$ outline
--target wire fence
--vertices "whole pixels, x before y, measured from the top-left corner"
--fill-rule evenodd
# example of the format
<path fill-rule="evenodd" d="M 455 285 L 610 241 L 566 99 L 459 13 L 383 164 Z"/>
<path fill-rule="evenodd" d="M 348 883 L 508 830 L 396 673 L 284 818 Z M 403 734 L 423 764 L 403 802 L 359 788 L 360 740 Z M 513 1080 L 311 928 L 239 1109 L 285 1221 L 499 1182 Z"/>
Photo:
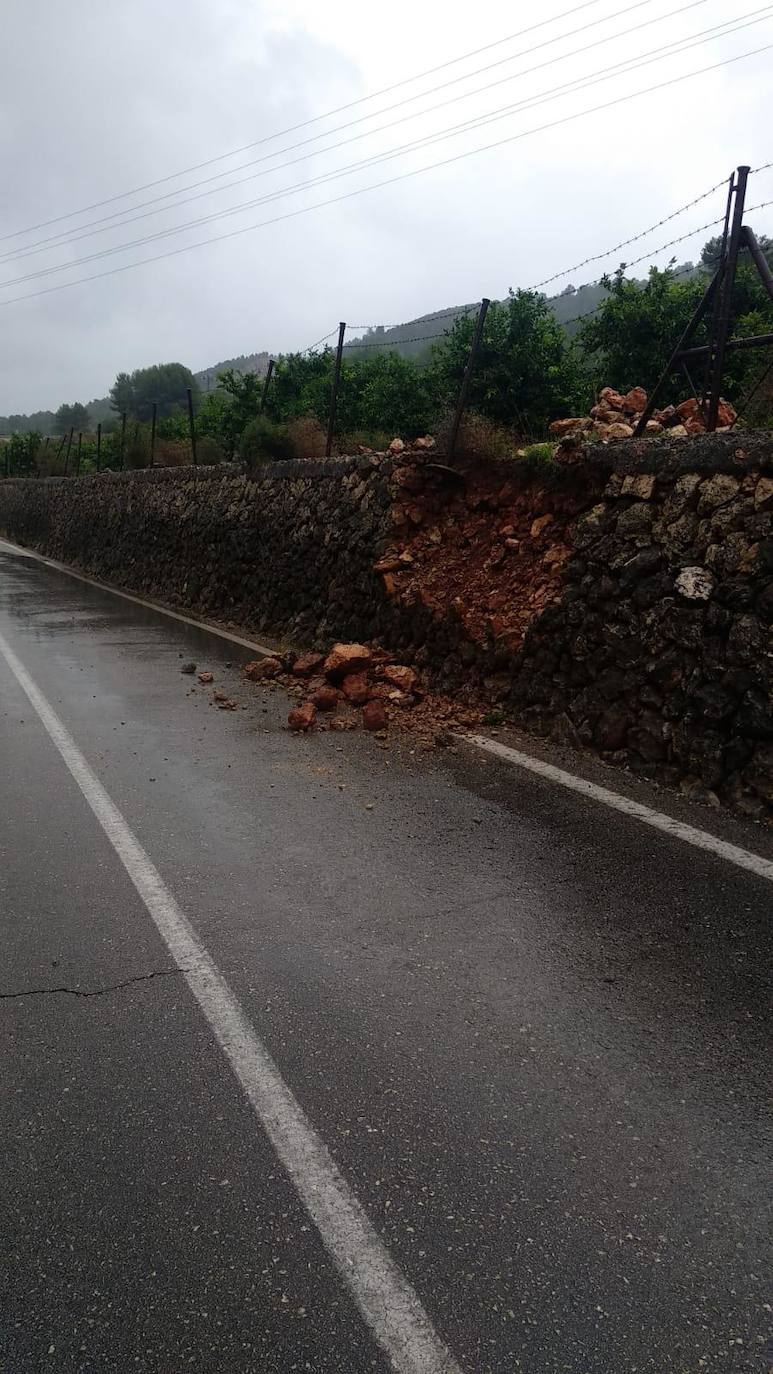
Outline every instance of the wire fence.
<path fill-rule="evenodd" d="M 387 325 L 375 324 L 338 325 L 299 352 L 301 357 L 311 357 L 322 352 L 331 355 L 332 371 L 330 414 L 334 418 L 343 361 L 409 348 L 421 355 L 453 333 L 463 321 L 477 316 L 465 378 L 465 395 L 484 336 L 485 319 L 490 301 L 486 298 L 479 302 L 435 312 L 407 323 Z M 568 296 L 565 289 L 547 297 L 542 289 L 590 265 L 614 259 L 623 249 L 639 244 L 668 224 L 720 192 L 732 192 L 735 176 L 719 181 L 649 226 L 599 252 L 593 253 L 523 289 L 540 297 L 544 305 L 552 305 Z M 725 223 L 726 215 L 720 215 L 650 248 L 614 268 L 627 271 Z M 96 438 L 96 465 L 97 469 L 107 451 L 115 458 L 117 446 L 118 466 L 124 466 L 127 437 L 128 415 L 122 414 L 119 438 L 102 436 L 100 425 Z M 71 432 L 62 436 L 56 456 L 64 461 L 64 471 L 79 471 L 84 435 Z M 603 310 L 609 297 L 607 291 L 591 309 L 558 321 L 563 329 L 571 329 L 593 319 Z M 196 428 L 192 393 L 188 395 L 189 442 L 193 461 L 197 461 Z M 680 267 L 668 266 L 672 280 L 695 274 L 695 265 L 688 263 Z M 260 404 L 263 409 L 277 361 L 271 357 Z M 745 208 L 746 217 L 773 206 L 771 197 Z M 773 170 L 773 160 L 748 170 L 749 178 Z M 328 426 L 327 447 L 328 454 L 335 436 L 332 418 Z M 9 445 L 5 446 L 5 476 L 10 475 Z M 156 432 L 156 411 L 153 407 L 151 458 Z M 764 368 L 752 394 L 762 385 L 770 370 Z M 457 400 L 456 430 L 464 406 Z M 345 339 L 346 331 L 358 333 L 363 337 Z M 604 275 L 591 286 L 604 285 Z M 412 325 L 414 333 L 401 332 Z M 338 335 L 337 348 L 331 345 Z"/>

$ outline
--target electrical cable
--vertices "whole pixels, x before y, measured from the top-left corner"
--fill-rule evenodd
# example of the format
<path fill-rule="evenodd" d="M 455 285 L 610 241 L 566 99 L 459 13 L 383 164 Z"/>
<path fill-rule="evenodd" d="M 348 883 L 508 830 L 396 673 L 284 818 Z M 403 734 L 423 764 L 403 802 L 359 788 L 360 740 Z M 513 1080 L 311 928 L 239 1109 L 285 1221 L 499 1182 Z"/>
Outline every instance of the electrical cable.
<path fill-rule="evenodd" d="M 291 152 L 393 110 L 490 69 L 485 67 L 454 80 L 407 98 L 381 110 L 368 114 L 308 139 L 263 156 L 240 166 L 179 188 L 160 197 L 155 197 L 104 217 L 76 226 L 77 234 L 69 230 L 0 254 L 1 259 L 18 259 L 46 250 L 48 246 L 64 246 L 124 224 L 129 224 L 241 185 L 287 167 L 311 160 L 318 155 L 332 151 L 414 119 L 423 117 L 438 110 L 485 92 L 496 87 L 586 52 L 591 49 L 622 38 L 628 39 L 634 33 L 704 4 L 709 0 L 690 0 L 686 5 L 617 33 L 610 35 L 548 60 L 445 100 L 420 111 L 416 111 L 373 129 L 368 130 L 303 156 L 266 168 L 262 171 L 209 189 L 184 199 L 172 199 L 222 178 Z M 636 0 L 635 4 L 627 6 L 611 15 L 552 39 L 490 65 L 496 67 L 544 47 L 626 14 L 644 4 L 650 4 L 653 0 Z M 714 30 L 724 28 L 741 21 L 737 19 L 713 26 Z M 173 200 L 170 205 L 160 205 L 164 200 Z M 564 87 L 552 88 L 562 92 Z M 768 5 L 762 8 L 768 10 L 772 7 Z M 759 10 L 750 14 L 758 14 L 763 11 Z M 617 63 L 621 67 L 627 63 Z M 144 211 L 138 215 L 134 211 Z M 117 220 L 118 224 L 110 223 Z"/>
<path fill-rule="evenodd" d="M 1 289 L 46 276 L 168 238 L 192 229 L 301 192 L 421 149 L 499 121 L 521 108 L 533 108 L 550 101 L 556 92 L 561 95 L 574 93 L 565 85 L 554 90 L 487 114 L 440 132 L 422 138 L 296 184 L 223 210 L 120 244 L 0 282 Z M 666 56 L 674 56 L 709 41 L 716 31 L 716 27 L 690 40 L 679 40 L 667 46 L 674 50 L 669 53 L 663 45 L 637 58 L 627 59 L 616 67 L 578 79 L 571 85 L 580 90 L 608 81 L 623 73 L 616 68 L 625 67 L 626 73 L 661 60 Z M 767 5 L 764 16 L 738 22 L 729 32 L 733 33 L 769 18 L 773 5 Z"/>
<path fill-rule="evenodd" d="M 252 142 L 121 193 L 34 225 L 0 236 L 0 242 L 24 235 L 116 202 L 216 163 L 238 155 L 251 149 L 302 129 L 398 89 L 504 44 L 591 7 L 601 0 L 585 0 L 559 14 L 475 49 L 350 102 Z"/>
<path fill-rule="evenodd" d="M 456 154 L 451 157 L 345 193 L 327 200 L 286 212 L 278 216 L 185 245 L 137 261 L 11 298 L 0 304 L 7 305 L 110 276 L 219 242 L 225 241 L 273 224 L 286 221 L 325 207 L 407 180 L 438 168 L 453 165 L 466 158 L 490 151 L 552 128 L 559 127 L 641 97 L 673 86 L 759 55 L 773 48 L 773 44 L 768 44 L 691 72 L 681 75 L 572 114 L 480 147 Z"/>

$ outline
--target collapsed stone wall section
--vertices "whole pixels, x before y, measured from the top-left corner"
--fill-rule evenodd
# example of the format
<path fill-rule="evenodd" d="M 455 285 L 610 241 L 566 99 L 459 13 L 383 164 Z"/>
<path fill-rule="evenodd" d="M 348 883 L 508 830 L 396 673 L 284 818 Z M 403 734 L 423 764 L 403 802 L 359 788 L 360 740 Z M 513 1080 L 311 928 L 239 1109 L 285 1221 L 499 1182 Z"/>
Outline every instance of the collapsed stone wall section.
<path fill-rule="evenodd" d="M 297 645 L 326 649 L 334 639 L 379 641 L 445 689 L 497 703 L 526 728 L 596 750 L 609 760 L 708 798 L 721 797 L 757 819 L 773 818 L 773 439 L 770 434 L 730 434 L 683 440 L 654 439 L 603 446 L 578 469 L 568 465 L 546 483 L 521 464 L 467 465 L 454 477 L 439 463 L 402 455 L 273 464 L 250 478 L 234 467 L 142 470 L 80 478 L 0 481 L 0 528 L 11 538 L 122 587 Z"/>

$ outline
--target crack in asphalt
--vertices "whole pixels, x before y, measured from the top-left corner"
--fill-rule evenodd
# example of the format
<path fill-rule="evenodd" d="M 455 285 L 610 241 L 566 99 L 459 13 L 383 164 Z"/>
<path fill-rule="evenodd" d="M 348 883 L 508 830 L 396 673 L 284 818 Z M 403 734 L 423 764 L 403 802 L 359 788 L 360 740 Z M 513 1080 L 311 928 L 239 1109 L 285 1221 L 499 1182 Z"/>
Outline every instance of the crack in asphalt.
<path fill-rule="evenodd" d="M 159 978 L 184 974 L 188 970 L 176 968 L 157 970 L 146 974 L 138 975 L 104 987 L 93 989 L 80 989 L 63 985 L 52 987 L 29 988 L 20 991 L 0 992 L 0 1000 L 11 1000 L 29 997 L 63 994 L 81 998 L 95 998 L 140 983 Z"/>

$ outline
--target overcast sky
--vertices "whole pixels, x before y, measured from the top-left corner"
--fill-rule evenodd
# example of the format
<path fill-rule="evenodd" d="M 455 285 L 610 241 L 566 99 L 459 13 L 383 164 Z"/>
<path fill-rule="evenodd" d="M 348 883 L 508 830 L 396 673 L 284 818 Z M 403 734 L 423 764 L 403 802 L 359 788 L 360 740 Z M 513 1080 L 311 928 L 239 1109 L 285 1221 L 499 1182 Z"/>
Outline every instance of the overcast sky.
<path fill-rule="evenodd" d="M 105 395 L 117 371 L 174 359 L 198 369 L 239 353 L 304 348 L 338 324 L 391 323 L 540 280 L 643 229 L 727 176 L 735 165 L 773 162 L 770 96 L 773 49 L 551 129 L 540 126 L 773 43 L 773 18 L 618 74 L 584 91 L 573 84 L 762 9 L 761 0 L 542 0 L 392 0 L 386 5 L 350 0 L 5 0 L 0 58 L 0 144 L 4 182 L 0 223 L 1 245 L 0 286 L 0 413 L 22 412 Z M 81 283 L 77 279 L 274 218 L 505 139 L 501 146 L 363 194 L 127 271 Z M 494 122 L 291 195 L 277 193 L 518 103 L 531 101 Z M 724 199 L 720 191 L 626 253 L 628 258 L 720 215 Z M 74 261 L 267 196 L 272 201 L 78 266 Z M 488 50 L 290 134 L 282 132 L 486 45 Z M 85 208 L 260 140 L 260 146 L 95 210 Z M 625 253 L 556 281 L 551 290 L 593 279 Z M 749 203 L 773 199 L 773 168 L 753 178 Z M 696 257 L 708 230 L 652 260 Z M 179 206 L 177 201 L 245 177 L 245 183 Z M 749 218 L 761 231 L 773 231 L 773 207 Z M 224 171 L 230 175 L 182 194 L 182 188 Z M 71 282 L 68 288 L 11 302 L 11 298 Z M 80 214 L 36 230 L 32 227 L 72 211 Z M 36 251 L 43 238 L 78 235 Z M 172 191 L 178 194 L 140 210 L 140 204 Z M 17 280 L 66 263 L 66 270 Z M 119 213 L 106 227 L 91 221 Z"/>

